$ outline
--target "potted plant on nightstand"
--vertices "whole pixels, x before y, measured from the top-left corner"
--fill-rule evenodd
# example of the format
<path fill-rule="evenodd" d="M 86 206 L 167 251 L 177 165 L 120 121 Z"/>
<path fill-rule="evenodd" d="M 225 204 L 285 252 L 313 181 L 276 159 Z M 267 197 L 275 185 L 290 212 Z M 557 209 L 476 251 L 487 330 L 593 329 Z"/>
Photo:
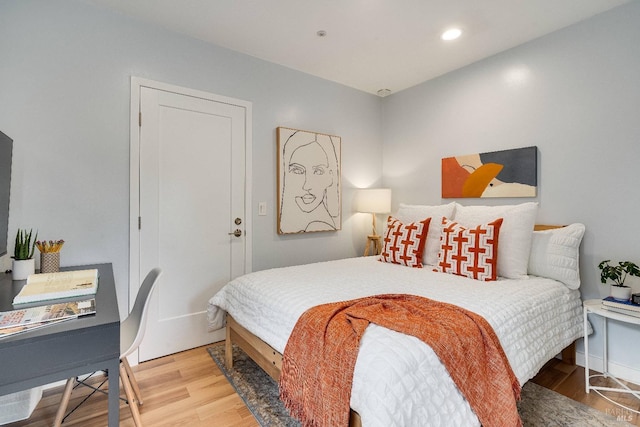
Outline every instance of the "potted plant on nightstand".
<path fill-rule="evenodd" d="M 12 276 L 13 280 L 25 280 L 30 274 L 34 274 L 35 270 L 35 259 L 33 258 L 37 237 L 37 233 L 32 239 L 32 229 L 27 233 L 26 229 L 24 230 L 18 229 L 15 241 L 14 253 L 12 265 Z"/>
<path fill-rule="evenodd" d="M 611 260 L 603 260 L 598 266 L 601 271 L 601 282 L 606 284 L 608 279 L 613 282 L 610 289 L 610 294 L 614 299 L 622 301 L 628 301 L 631 297 L 632 290 L 630 286 L 625 286 L 624 283 L 628 275 L 640 277 L 640 268 L 635 263 L 628 261 L 621 261 L 616 265 L 610 265 Z"/>

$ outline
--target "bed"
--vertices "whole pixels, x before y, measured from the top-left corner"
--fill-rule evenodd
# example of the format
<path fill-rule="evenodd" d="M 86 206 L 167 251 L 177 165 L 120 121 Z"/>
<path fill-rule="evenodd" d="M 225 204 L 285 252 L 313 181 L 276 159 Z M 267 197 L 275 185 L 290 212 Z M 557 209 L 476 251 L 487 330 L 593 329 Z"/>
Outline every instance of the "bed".
<path fill-rule="evenodd" d="M 301 314 L 316 305 L 374 295 L 406 293 L 454 304 L 483 316 L 493 328 L 521 385 L 533 377 L 547 361 L 560 353 L 570 363 L 574 363 L 574 341 L 582 336 L 581 300 L 579 291 L 578 250 L 584 231 L 583 224 L 573 224 L 565 228 L 539 227 L 532 233 L 537 205 L 531 203 L 525 216 L 520 205 L 489 208 L 464 212 L 464 208 L 452 203 L 441 218 L 457 218 L 468 224 L 499 215 L 505 220 L 499 242 L 512 256 L 519 248 L 506 243 L 521 228 L 531 236 L 516 244 L 526 248 L 525 275 L 503 269 L 496 271 L 515 277 L 509 278 L 499 274 L 496 281 L 482 281 L 434 270 L 431 263 L 443 230 L 432 223 L 428 230 L 422 256 L 423 268 L 411 268 L 391 262 L 381 262 L 377 256 L 346 259 L 254 272 L 235 279 L 210 299 L 208 309 L 209 329 L 227 328 L 227 356 L 233 342 L 237 344 L 277 381 L 279 377 L 283 353 L 289 336 Z M 455 425 L 480 425 L 477 417 L 431 348 L 418 339 L 371 324 L 362 339 L 354 372 L 350 405 L 352 409 L 351 425 L 380 426 Z M 406 224 L 427 214 L 438 218 L 443 207 L 431 207 L 402 205 L 396 215 Z M 429 248 L 431 233 L 438 236 Z M 522 226 L 523 217 L 534 218 Z M 231 358 L 227 357 L 227 366 L 232 364 Z"/>

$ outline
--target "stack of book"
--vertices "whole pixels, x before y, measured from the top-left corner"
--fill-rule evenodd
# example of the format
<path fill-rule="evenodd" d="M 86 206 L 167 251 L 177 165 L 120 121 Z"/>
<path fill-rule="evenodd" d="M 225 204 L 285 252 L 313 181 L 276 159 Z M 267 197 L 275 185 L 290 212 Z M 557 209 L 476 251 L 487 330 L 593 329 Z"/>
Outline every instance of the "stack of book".
<path fill-rule="evenodd" d="M 602 300 L 602 307 L 608 310 L 637 317 L 640 317 L 640 305 L 636 304 L 631 301 L 622 301 L 616 300 L 612 297 L 608 297 Z"/>

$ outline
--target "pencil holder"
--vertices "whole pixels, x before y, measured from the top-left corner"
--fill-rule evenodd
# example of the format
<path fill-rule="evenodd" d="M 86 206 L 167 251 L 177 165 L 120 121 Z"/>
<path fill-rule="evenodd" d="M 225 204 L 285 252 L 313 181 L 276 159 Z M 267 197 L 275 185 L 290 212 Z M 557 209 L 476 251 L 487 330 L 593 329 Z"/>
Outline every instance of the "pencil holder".
<path fill-rule="evenodd" d="M 60 252 L 40 252 L 40 273 L 51 273 L 58 272 L 60 267 Z"/>

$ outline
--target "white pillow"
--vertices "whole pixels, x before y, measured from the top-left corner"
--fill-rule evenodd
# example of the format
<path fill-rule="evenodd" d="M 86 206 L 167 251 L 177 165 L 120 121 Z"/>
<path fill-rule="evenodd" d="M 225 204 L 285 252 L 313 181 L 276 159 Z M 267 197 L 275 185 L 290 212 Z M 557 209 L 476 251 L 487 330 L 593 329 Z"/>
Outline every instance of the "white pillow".
<path fill-rule="evenodd" d="M 446 205 L 433 206 L 400 204 L 397 213 L 393 216 L 404 223 L 409 223 L 421 221 L 427 218 L 431 217 L 427 238 L 423 254 L 422 262 L 426 265 L 436 265 L 438 260 L 438 254 L 440 246 L 440 237 L 442 230 L 442 216 L 452 220 L 456 204 L 453 202 Z"/>
<path fill-rule="evenodd" d="M 578 289 L 580 285 L 579 260 L 579 247 L 585 232 L 585 225 L 576 223 L 565 227 L 554 229 L 534 232 L 528 269 L 530 274 L 553 279 L 563 282 L 570 289 Z"/>
<path fill-rule="evenodd" d="M 454 220 L 464 226 L 469 227 L 490 222 L 498 218 L 504 218 L 499 235 L 497 269 L 498 276 L 515 279 L 527 278 L 528 264 L 531 247 L 532 236 L 537 214 L 538 202 L 528 202 L 517 205 L 489 206 L 464 206 L 456 204 Z"/>

